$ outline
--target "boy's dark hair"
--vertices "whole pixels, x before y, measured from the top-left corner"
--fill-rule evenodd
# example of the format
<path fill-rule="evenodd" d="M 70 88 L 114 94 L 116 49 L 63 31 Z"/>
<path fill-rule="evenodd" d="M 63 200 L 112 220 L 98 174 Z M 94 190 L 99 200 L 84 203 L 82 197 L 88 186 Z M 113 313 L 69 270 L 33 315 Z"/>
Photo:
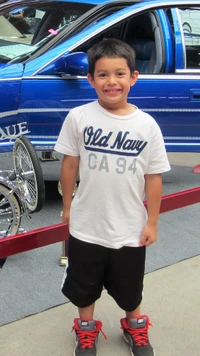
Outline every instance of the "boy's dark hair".
<path fill-rule="evenodd" d="M 130 70 L 131 74 L 134 72 L 135 68 L 135 51 L 126 43 L 120 40 L 116 39 L 105 39 L 95 44 L 87 51 L 88 61 L 88 72 L 93 78 L 94 74 L 95 68 L 96 63 L 99 59 L 104 57 L 113 58 L 124 58 L 127 62 L 127 64 Z"/>

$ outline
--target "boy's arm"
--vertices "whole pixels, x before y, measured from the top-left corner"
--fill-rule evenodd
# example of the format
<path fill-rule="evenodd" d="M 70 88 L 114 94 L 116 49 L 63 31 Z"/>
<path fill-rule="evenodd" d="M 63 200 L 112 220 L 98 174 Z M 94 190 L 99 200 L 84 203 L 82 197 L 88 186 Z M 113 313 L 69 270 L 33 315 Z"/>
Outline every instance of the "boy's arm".
<path fill-rule="evenodd" d="M 63 222 L 69 223 L 70 208 L 74 189 L 77 178 L 79 167 L 79 162 L 80 158 L 66 155 L 63 158 L 61 170 L 61 181 L 63 200 L 63 211 L 62 218 Z"/>
<path fill-rule="evenodd" d="M 159 215 L 160 206 L 162 195 L 162 178 L 161 174 L 146 174 L 145 177 L 145 192 L 147 204 L 148 219 L 146 224 L 143 230 L 140 242 L 140 245 L 143 246 L 143 245 L 148 246 L 156 241 L 157 237 L 157 226 Z"/>

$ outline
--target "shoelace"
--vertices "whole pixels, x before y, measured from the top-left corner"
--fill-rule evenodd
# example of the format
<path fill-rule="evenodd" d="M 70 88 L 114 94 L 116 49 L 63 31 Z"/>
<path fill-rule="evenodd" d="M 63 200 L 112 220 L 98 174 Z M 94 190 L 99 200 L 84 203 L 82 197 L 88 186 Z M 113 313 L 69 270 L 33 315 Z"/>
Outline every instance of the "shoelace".
<path fill-rule="evenodd" d="M 76 330 L 76 332 L 79 339 L 80 345 L 81 343 L 81 348 L 93 348 L 94 346 L 95 341 L 97 336 L 98 336 L 99 331 L 103 334 L 104 338 L 107 339 L 106 335 L 105 334 L 101 329 L 98 331 L 94 330 L 95 331 L 87 331 L 77 330 L 74 325 L 72 328 L 72 332 L 75 328 Z"/>
<path fill-rule="evenodd" d="M 148 325 L 143 328 L 128 328 L 127 330 L 130 335 L 131 335 L 134 340 L 136 344 L 136 346 L 147 346 L 148 344 Z M 148 324 L 152 326 L 152 324 L 150 323 Z"/>

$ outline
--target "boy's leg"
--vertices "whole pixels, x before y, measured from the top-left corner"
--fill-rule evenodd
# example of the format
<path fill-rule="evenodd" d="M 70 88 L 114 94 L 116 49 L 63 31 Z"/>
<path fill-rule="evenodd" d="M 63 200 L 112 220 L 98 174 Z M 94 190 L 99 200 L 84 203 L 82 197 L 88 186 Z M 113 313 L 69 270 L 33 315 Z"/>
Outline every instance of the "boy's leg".
<path fill-rule="evenodd" d="M 154 350 L 153 349 L 150 343 L 148 335 L 148 329 L 151 324 L 149 319 L 147 315 L 140 315 L 135 317 L 131 317 L 134 315 L 138 315 L 138 310 L 134 310 L 136 311 L 125 313 L 129 316 L 120 320 L 123 333 L 124 340 L 128 343 L 130 347 L 130 351 L 132 356 L 155 356 Z"/>
<path fill-rule="evenodd" d="M 76 306 L 84 311 L 84 309 L 90 307 L 96 300 L 100 298 L 103 287 L 103 278 L 105 271 L 105 266 L 107 262 L 108 249 L 94 244 L 84 242 L 77 239 L 70 235 L 69 239 L 68 250 L 68 266 L 64 273 L 61 289 L 64 295 Z"/>
<path fill-rule="evenodd" d="M 128 323 L 129 323 L 131 319 L 135 319 L 140 317 L 140 304 L 135 310 L 130 312 L 126 311 L 126 316 Z"/>
<path fill-rule="evenodd" d="M 126 342 L 130 345 L 131 356 L 154 356 L 154 352 L 152 347 L 150 344 L 148 336 L 148 328 L 150 324 L 150 321 L 147 315 L 141 315 L 140 306 L 142 300 L 143 284 L 145 265 L 145 257 L 146 249 L 144 245 L 143 247 L 124 247 L 118 250 L 112 251 L 111 262 L 111 269 L 107 274 L 106 286 L 110 295 L 114 298 L 117 303 L 126 313 L 126 317 L 120 320 L 124 338 Z"/>
<path fill-rule="evenodd" d="M 74 352 L 74 356 L 96 356 L 97 354 L 96 346 L 99 332 L 100 332 L 103 324 L 99 321 L 93 319 L 95 301 L 100 297 L 103 286 L 103 278 L 107 253 L 107 249 L 103 248 L 100 246 L 86 243 L 70 236 L 68 250 L 68 268 L 64 275 L 62 286 L 62 292 L 72 303 L 78 307 L 79 314 L 79 318 L 75 318 L 73 328 L 75 332 L 76 344 Z"/>
<path fill-rule="evenodd" d="M 93 304 L 87 307 L 83 308 L 78 308 L 79 314 L 79 318 L 84 321 L 84 320 L 86 321 L 93 320 L 94 311 L 95 303 L 93 303 Z"/>
<path fill-rule="evenodd" d="M 76 336 L 76 345 L 74 353 L 74 356 L 97 356 L 97 347 L 98 335 L 100 331 L 101 331 L 105 338 L 107 338 L 106 337 L 102 330 L 102 325 L 101 321 L 97 320 L 94 320 L 93 318 L 95 303 L 93 303 L 93 304 L 87 307 L 83 308 L 78 308 L 79 314 L 79 318 L 75 319 L 74 318 L 74 323 L 73 330 L 75 330 Z"/>
<path fill-rule="evenodd" d="M 86 320 L 81 318 L 78 318 L 74 319 L 74 323 L 73 330 L 74 330 L 76 335 L 75 338 L 76 344 L 74 352 L 74 356 L 97 356 L 97 347 L 98 335 L 101 330 L 102 334 L 102 325 L 101 321 L 97 320 L 95 320 L 92 318 Z M 83 314 L 88 316 L 91 314 Z M 81 317 L 81 312 L 80 315 Z"/>

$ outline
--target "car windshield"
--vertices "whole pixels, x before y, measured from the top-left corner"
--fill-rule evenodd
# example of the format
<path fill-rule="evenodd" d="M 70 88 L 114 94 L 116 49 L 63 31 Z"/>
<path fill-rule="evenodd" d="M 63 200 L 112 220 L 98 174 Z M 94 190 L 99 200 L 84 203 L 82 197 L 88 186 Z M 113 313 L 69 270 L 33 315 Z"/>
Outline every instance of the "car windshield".
<path fill-rule="evenodd" d="M 27 58 L 46 43 L 53 37 L 57 36 L 62 30 L 71 25 L 74 21 L 94 6 L 90 4 L 63 2 L 57 3 L 50 5 L 39 7 L 32 7 L 18 8 L 8 13 L 2 14 L 0 17 L 0 63 L 6 63 L 14 60 L 19 57 Z"/>

